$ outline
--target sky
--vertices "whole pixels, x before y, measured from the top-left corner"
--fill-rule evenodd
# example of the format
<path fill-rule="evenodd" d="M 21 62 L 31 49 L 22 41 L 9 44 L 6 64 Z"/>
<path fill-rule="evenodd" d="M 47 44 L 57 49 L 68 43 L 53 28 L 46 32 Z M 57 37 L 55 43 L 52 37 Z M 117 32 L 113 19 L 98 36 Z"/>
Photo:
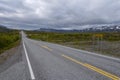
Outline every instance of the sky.
<path fill-rule="evenodd" d="M 68 29 L 72 29 L 70 28 L 81 29 L 89 26 L 80 26 L 82 25 L 99 24 L 118 23 L 120 22 L 120 0 L 0 0 L 0 25 L 4 25 L 10 27 L 10 28 L 25 29 L 32 29 L 45 28 L 49 28 Z"/>

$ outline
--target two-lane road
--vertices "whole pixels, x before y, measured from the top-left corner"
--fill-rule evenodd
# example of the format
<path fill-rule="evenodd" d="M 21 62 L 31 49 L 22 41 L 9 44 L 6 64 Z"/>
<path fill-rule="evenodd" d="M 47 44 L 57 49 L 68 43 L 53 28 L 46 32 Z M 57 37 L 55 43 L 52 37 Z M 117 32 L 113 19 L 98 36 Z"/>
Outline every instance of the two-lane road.
<path fill-rule="evenodd" d="M 25 50 L 26 62 L 29 71 L 30 77 L 29 77 L 30 79 L 41 80 L 120 80 L 120 60 L 115 58 L 108 57 L 99 55 L 97 55 L 79 50 L 70 48 L 55 44 L 39 41 L 34 40 L 26 38 L 24 33 L 22 33 L 23 42 L 24 52 Z"/>

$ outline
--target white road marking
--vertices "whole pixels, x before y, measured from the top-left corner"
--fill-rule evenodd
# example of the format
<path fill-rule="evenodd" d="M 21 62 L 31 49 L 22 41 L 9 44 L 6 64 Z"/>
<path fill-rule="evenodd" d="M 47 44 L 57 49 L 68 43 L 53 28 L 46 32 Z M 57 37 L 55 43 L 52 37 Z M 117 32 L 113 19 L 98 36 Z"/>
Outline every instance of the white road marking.
<path fill-rule="evenodd" d="M 28 64 L 29 69 L 31 77 L 32 80 L 35 80 L 35 78 L 32 68 L 28 55 L 24 42 L 23 40 L 23 46 L 26 57 Z"/>
<path fill-rule="evenodd" d="M 78 51 L 84 53 L 97 56 L 108 59 L 117 60 L 115 61 L 120 61 L 120 59 L 116 57 L 113 57 L 101 54 L 96 53 L 83 50 L 73 48 L 64 46 L 61 47 L 68 48 L 69 49 Z"/>
<path fill-rule="evenodd" d="M 109 56 L 96 53 L 83 50 L 79 49 L 77 49 L 65 46 L 58 44 L 57 44 L 53 43 L 55 44 L 51 43 L 42 41 L 42 42 L 47 43 L 51 45 L 59 46 L 60 47 L 67 48 L 72 50 L 77 51 L 88 54 L 97 56 L 102 57 L 108 59 L 117 60 L 115 61 L 120 61 L 120 59 L 116 57 L 113 57 Z"/>

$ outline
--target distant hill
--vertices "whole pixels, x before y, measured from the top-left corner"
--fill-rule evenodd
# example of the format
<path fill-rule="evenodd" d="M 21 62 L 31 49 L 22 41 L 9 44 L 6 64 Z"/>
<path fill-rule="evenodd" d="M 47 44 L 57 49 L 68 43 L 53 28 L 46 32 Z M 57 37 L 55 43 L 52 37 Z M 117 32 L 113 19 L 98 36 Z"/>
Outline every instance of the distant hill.
<path fill-rule="evenodd" d="M 34 31 L 50 32 L 120 32 L 120 25 L 94 25 L 89 28 L 81 29 L 70 29 L 72 30 L 59 29 L 45 28 L 41 28 L 37 30 Z"/>
<path fill-rule="evenodd" d="M 11 30 L 6 27 L 2 25 L 0 25 L 0 32 L 7 32 Z"/>
<path fill-rule="evenodd" d="M 48 32 L 79 32 L 79 30 L 70 30 L 58 29 L 46 28 L 41 28 L 37 30 L 34 31 Z"/>

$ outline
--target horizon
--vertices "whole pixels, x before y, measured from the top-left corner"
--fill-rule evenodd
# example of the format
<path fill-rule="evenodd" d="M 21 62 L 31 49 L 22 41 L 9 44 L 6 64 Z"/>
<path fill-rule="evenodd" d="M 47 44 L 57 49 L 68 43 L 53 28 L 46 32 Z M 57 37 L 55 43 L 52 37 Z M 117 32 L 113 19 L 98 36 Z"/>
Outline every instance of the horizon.
<path fill-rule="evenodd" d="M 10 29 L 23 30 L 36 30 L 45 29 L 49 29 L 62 30 L 82 30 L 90 28 L 95 28 L 104 26 L 108 27 L 113 26 L 119 26 L 120 24 L 89 24 L 91 25 L 85 24 L 87 25 L 81 25 L 81 28 L 73 28 L 75 27 L 69 28 L 54 28 L 50 27 L 52 28 L 48 27 L 44 27 L 46 28 L 42 27 L 34 29 L 27 29 L 16 27 L 17 28 L 12 28 L 4 25 L 0 25 L 0 27 L 5 27 Z"/>
<path fill-rule="evenodd" d="M 95 28 L 104 26 L 108 27 L 115 26 L 119 26 L 120 24 L 119 23 L 117 24 L 88 24 L 90 25 L 86 24 L 87 25 L 83 24 L 85 25 L 81 25 L 80 24 L 81 28 L 79 27 L 75 28 L 77 27 L 73 27 L 69 28 L 70 27 L 66 28 L 59 28 L 55 27 L 57 28 L 47 27 L 42 27 L 38 28 L 34 29 L 36 28 L 32 29 L 26 29 L 17 27 L 15 28 L 9 27 L 4 25 L 0 25 L 0 27 L 5 27 L 10 29 L 23 30 L 36 30 L 45 29 L 49 29 L 62 30 L 82 30 L 90 28 Z"/>

